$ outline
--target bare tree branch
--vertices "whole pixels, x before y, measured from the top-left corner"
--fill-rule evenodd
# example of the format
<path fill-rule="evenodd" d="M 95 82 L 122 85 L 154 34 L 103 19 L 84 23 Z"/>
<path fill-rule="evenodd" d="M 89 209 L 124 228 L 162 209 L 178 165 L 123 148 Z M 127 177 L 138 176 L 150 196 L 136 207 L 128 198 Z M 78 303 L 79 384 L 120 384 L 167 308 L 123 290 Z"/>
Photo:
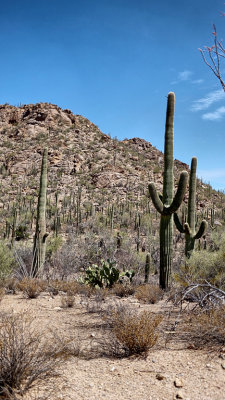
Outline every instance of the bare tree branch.
<path fill-rule="evenodd" d="M 225 48 L 223 45 L 222 40 L 218 40 L 217 31 L 216 32 L 216 27 L 217 26 L 213 25 L 213 29 L 214 29 L 213 33 L 212 33 L 214 37 L 214 44 L 210 47 L 206 46 L 202 49 L 199 48 L 199 50 L 205 63 L 211 70 L 220 82 L 221 86 L 225 92 L 225 82 L 221 72 L 221 58 L 225 58 Z"/>

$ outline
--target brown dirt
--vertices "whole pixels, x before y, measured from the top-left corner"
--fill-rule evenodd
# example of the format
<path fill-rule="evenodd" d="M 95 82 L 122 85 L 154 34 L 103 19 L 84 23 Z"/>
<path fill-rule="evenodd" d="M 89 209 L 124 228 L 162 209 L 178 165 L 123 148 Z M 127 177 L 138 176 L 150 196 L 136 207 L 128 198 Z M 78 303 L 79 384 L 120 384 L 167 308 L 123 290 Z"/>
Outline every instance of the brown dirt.
<path fill-rule="evenodd" d="M 118 359 L 107 356 L 100 356 L 98 343 L 98 339 L 104 340 L 105 331 L 102 330 L 102 321 L 98 314 L 89 311 L 96 311 L 98 305 L 90 300 L 87 305 L 77 294 L 74 308 L 60 309 L 61 301 L 60 296 L 51 297 L 48 293 L 43 293 L 36 299 L 27 300 L 23 298 L 22 294 L 12 295 L 6 295 L 0 305 L 0 312 L 10 312 L 17 313 L 22 311 L 31 314 L 38 328 L 47 332 L 51 329 L 59 336 L 68 337 L 75 336 L 75 347 L 80 347 L 80 355 L 71 357 L 62 364 L 62 380 L 53 382 L 56 390 L 54 395 L 47 396 L 49 400 L 65 399 L 88 400 L 167 400 L 181 398 L 188 400 L 225 400 L 225 370 L 221 367 L 224 363 L 225 353 L 217 352 L 209 352 L 191 349 L 188 340 L 182 341 L 177 338 L 176 333 L 165 334 L 165 330 L 169 330 L 170 323 L 167 318 L 170 308 L 169 304 L 162 301 L 155 305 L 142 305 L 133 297 L 121 300 L 109 299 L 105 302 L 120 301 L 125 304 L 129 304 L 140 309 L 147 309 L 164 315 L 163 328 L 158 343 L 149 353 L 147 359 L 133 358 Z M 182 388 L 176 388 L 174 382 L 177 378 L 182 381 Z M 158 374 L 162 376 L 162 380 L 157 379 Z M 46 392 L 45 386 L 39 390 Z"/>

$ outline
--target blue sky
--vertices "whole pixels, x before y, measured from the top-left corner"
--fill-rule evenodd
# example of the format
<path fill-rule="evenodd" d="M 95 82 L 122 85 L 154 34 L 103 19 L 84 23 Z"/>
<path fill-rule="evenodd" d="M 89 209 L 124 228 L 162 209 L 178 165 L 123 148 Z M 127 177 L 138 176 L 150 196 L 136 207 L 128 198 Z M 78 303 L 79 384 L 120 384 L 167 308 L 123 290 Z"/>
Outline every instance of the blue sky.
<path fill-rule="evenodd" d="M 198 48 L 212 44 L 212 23 L 216 24 L 219 38 L 225 38 L 225 17 L 221 16 L 220 11 L 225 11 L 224 1 L 214 0 L 190 0 L 186 2 L 179 0 L 162 0 L 158 2 L 150 0 L 63 0 L 41 0 L 37 2 L 25 0 L 12 0 L 1 4 L 0 21 L 1 54 L 0 73 L 0 104 L 9 103 L 15 105 L 42 102 L 50 102 L 71 110 L 88 118 L 104 132 L 119 139 L 137 137 L 146 139 L 159 149 L 163 150 L 166 103 L 166 97 L 169 91 L 174 91 L 176 96 L 174 157 L 190 164 L 192 156 L 198 156 L 198 176 L 211 183 L 215 189 L 225 190 L 225 94 L 216 78 L 203 62 Z"/>

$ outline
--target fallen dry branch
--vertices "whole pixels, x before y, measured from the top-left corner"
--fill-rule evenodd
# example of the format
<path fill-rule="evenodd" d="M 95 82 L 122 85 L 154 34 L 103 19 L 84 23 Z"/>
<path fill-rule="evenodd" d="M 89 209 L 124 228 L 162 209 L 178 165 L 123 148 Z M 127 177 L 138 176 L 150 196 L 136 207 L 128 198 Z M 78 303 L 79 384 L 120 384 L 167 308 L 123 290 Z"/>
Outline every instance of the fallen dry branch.
<path fill-rule="evenodd" d="M 181 306 L 183 309 L 183 305 L 187 302 L 191 302 L 196 304 L 194 305 L 203 308 L 208 309 L 225 303 L 225 291 L 213 285 L 206 281 L 204 283 L 194 283 L 189 285 L 175 294 L 174 297 L 174 302 L 176 306 Z"/>

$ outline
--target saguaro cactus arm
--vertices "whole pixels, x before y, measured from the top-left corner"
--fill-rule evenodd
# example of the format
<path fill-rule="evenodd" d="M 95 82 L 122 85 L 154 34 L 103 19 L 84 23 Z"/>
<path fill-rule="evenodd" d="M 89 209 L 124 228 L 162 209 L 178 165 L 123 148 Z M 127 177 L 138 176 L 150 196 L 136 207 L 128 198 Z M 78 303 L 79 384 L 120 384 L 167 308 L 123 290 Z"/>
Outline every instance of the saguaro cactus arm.
<path fill-rule="evenodd" d="M 187 235 L 191 237 L 192 236 L 191 233 L 191 229 L 188 223 L 185 223 L 184 226 L 184 231 Z"/>
<path fill-rule="evenodd" d="M 151 182 L 148 187 L 149 189 L 149 193 L 153 203 L 157 211 L 161 214 L 163 213 L 163 211 L 164 207 L 162 202 L 157 191 L 153 182 Z"/>
<path fill-rule="evenodd" d="M 184 172 L 181 172 L 177 190 L 175 195 L 171 204 L 167 209 L 169 214 L 172 214 L 177 211 L 181 204 L 185 195 L 186 187 L 187 187 L 188 175 L 187 171 L 182 171 Z"/>
<path fill-rule="evenodd" d="M 183 171 L 180 176 L 180 178 L 178 186 L 177 191 L 170 206 L 164 206 L 156 189 L 154 183 L 150 183 L 149 186 L 149 193 L 156 209 L 160 214 L 165 215 L 170 215 L 177 211 L 181 204 L 183 200 L 185 194 L 187 183 L 188 178 L 188 174 L 187 171 Z"/>
<path fill-rule="evenodd" d="M 180 233 L 185 233 L 185 231 L 181 222 L 180 221 L 178 216 L 177 213 L 174 213 L 174 222 L 176 226 L 176 227 Z"/>
<path fill-rule="evenodd" d="M 194 237 L 194 239 L 200 239 L 205 233 L 207 229 L 208 224 L 206 220 L 202 220 L 202 222 L 201 223 L 198 231 Z"/>
<path fill-rule="evenodd" d="M 189 182 L 189 187 L 188 210 L 188 216 L 187 221 L 182 228 L 182 226 L 177 215 L 174 216 L 174 221 L 177 228 L 181 233 L 185 233 L 185 255 L 189 258 L 194 250 L 195 240 L 201 238 L 204 234 L 207 228 L 207 224 L 206 219 L 202 221 L 197 233 L 196 232 L 196 213 L 195 209 L 196 195 L 196 180 L 197 158 L 193 156 L 191 163 L 191 168 Z"/>

